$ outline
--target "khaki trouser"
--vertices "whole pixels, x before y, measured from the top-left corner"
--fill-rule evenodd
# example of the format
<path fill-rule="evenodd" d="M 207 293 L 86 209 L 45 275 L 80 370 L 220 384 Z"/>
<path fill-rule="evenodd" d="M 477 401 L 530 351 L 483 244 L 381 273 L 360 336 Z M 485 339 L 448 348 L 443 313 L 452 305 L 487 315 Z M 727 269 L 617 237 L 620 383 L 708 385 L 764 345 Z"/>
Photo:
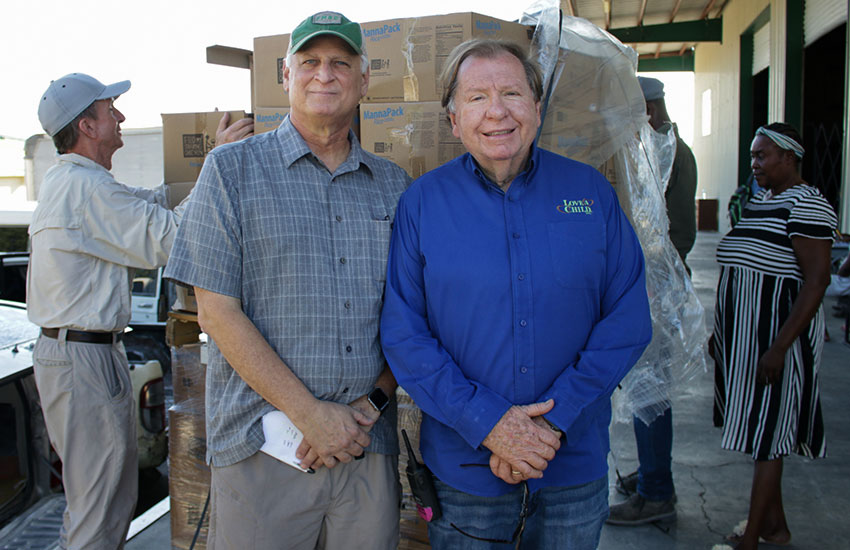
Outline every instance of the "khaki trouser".
<path fill-rule="evenodd" d="M 397 457 L 370 453 L 364 459 L 345 464 L 339 464 L 332 469 L 320 468 L 313 474 L 302 473 L 260 451 L 232 466 L 212 468 L 210 527 L 208 546 L 209 550 L 342 549 L 396 550 L 399 539 L 399 517 L 400 489 L 397 470 Z"/>
<path fill-rule="evenodd" d="M 138 469 L 135 407 L 128 365 L 122 344 L 93 344 L 64 341 L 64 329 L 57 340 L 40 335 L 34 350 L 34 372 L 50 441 L 62 461 L 62 473 L 67 503 L 60 538 L 62 549 L 111 550 L 122 549 L 137 500 Z"/>

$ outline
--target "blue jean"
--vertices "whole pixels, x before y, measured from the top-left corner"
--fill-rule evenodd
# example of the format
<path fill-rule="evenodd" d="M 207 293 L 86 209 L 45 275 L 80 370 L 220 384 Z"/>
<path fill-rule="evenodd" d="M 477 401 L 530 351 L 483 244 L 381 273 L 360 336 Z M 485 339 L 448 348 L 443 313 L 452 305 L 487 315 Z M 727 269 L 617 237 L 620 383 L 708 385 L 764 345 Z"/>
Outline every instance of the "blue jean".
<path fill-rule="evenodd" d="M 560 548 L 574 550 L 596 550 L 599 541 L 603 524 L 608 515 L 608 491 L 607 476 L 587 484 L 571 487 L 552 487 L 541 489 L 529 496 L 527 506 L 527 518 L 524 529 L 518 539 L 521 550 Z M 430 524 L 428 530 L 431 547 L 435 550 L 501 550 L 517 547 L 515 542 L 500 543 L 477 540 L 458 531 L 452 524 L 466 533 L 477 537 L 510 541 L 520 522 L 524 484 L 518 485 L 516 490 L 498 497 L 480 497 L 457 490 L 435 478 L 435 485 L 443 516 Z"/>
<path fill-rule="evenodd" d="M 665 412 L 648 425 L 635 416 L 633 422 L 639 462 L 638 474 L 638 493 L 648 500 L 658 501 L 670 499 L 674 492 L 674 488 L 671 469 L 672 457 L 672 411 L 669 407 Z"/>

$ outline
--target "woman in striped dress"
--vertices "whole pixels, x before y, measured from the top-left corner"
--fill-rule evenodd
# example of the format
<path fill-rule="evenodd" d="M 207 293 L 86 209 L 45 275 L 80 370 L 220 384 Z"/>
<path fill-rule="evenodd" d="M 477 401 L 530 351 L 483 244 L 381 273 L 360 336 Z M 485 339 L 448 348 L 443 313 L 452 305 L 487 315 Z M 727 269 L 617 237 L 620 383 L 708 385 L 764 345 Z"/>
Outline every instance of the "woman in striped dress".
<path fill-rule="evenodd" d="M 830 281 L 830 250 L 837 221 L 834 212 L 821 193 L 800 178 L 799 169 L 803 153 L 800 136 L 791 125 L 776 123 L 758 129 L 751 146 L 751 161 L 754 177 L 763 190 L 749 202 L 738 225 L 720 241 L 716 254 L 722 269 L 718 285 L 714 333 L 710 347 L 716 361 L 714 424 L 723 427 L 722 448 L 751 454 L 755 464 L 748 520 L 744 533 L 727 536 L 739 550 L 757 549 L 759 541 L 786 545 L 791 539 L 782 504 L 781 485 L 783 457 L 793 452 L 812 458 L 825 457 L 826 449 L 818 388 L 818 372 L 824 338 L 824 322 L 821 304 L 825 289 Z"/>

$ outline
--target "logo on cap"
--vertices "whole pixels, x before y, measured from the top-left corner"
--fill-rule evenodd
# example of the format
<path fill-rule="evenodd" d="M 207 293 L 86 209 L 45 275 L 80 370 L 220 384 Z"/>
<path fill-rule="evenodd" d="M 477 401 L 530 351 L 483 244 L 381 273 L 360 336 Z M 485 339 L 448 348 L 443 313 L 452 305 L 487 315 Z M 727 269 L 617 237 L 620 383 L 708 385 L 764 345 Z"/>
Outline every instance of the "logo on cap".
<path fill-rule="evenodd" d="M 322 13 L 315 14 L 312 18 L 312 24 L 331 25 L 338 25 L 342 23 L 341 15 L 339 13 L 331 12 L 320 12 Z"/>

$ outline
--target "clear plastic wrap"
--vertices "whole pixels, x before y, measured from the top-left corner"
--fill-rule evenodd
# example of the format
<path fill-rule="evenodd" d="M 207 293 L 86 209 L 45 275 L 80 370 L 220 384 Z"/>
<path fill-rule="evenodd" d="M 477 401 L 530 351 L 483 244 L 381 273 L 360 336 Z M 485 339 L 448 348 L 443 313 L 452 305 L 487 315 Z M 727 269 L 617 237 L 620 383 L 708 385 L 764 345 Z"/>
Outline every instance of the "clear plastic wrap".
<path fill-rule="evenodd" d="M 174 404 L 169 410 L 169 492 L 171 503 L 171 537 L 173 549 L 189 549 L 203 512 L 210 486 L 210 470 L 206 462 L 205 397 L 205 342 L 172 347 L 172 375 L 174 394 Z M 205 549 L 209 520 L 209 514 L 203 518 L 202 528 L 194 548 L 198 550 Z"/>
<path fill-rule="evenodd" d="M 685 383 L 697 372 L 705 369 L 704 346 L 707 339 L 703 309 L 668 234 L 669 228 L 664 194 L 675 154 L 676 142 L 674 134 L 655 132 L 648 124 L 644 99 L 636 76 L 637 54 L 608 33 L 584 19 L 560 15 L 558 3 L 553 0 L 539 0 L 526 9 L 520 22 L 536 26 L 534 42 L 546 85 L 547 95 L 538 143 L 543 148 L 599 168 L 616 188 L 624 211 L 629 215 L 642 246 L 646 262 L 647 283 L 653 326 L 653 340 L 614 394 L 614 415 L 618 421 L 630 421 L 634 414 L 647 424 L 668 408 L 677 384 Z"/>
<path fill-rule="evenodd" d="M 543 108 L 544 116 L 538 139 L 540 146 L 568 157 L 598 167 L 604 163 L 632 137 L 647 120 L 645 104 L 639 84 L 636 78 L 637 53 L 605 31 L 582 18 L 567 16 L 561 18 L 560 32 L 557 32 L 559 17 L 556 2 L 541 1 L 531 6 L 520 21 L 525 24 L 536 24 L 534 40 L 546 86 L 547 100 Z"/>
<path fill-rule="evenodd" d="M 669 228 L 664 195 L 676 150 L 676 137 L 671 126 L 666 133 L 657 132 L 645 123 L 637 135 L 616 153 L 613 160 L 618 180 L 618 195 L 628 197 L 630 219 L 643 248 L 646 266 L 647 287 L 653 326 L 653 338 L 641 357 L 620 385 L 621 390 L 614 395 L 614 417 L 620 421 L 629 421 L 633 414 L 647 424 L 670 407 L 670 400 L 677 385 L 685 383 L 697 373 L 706 370 L 704 347 L 708 337 L 704 322 L 704 312 L 684 266 L 668 236 Z"/>
<path fill-rule="evenodd" d="M 195 410 L 182 408 L 178 403 L 169 409 L 169 487 L 172 549 L 189 549 L 202 516 L 210 486 L 210 470 L 205 460 L 206 450 L 205 420 L 203 410 L 199 415 Z M 199 536 L 194 548 L 201 550 L 205 548 L 209 522 L 209 513 L 203 519 Z"/>

